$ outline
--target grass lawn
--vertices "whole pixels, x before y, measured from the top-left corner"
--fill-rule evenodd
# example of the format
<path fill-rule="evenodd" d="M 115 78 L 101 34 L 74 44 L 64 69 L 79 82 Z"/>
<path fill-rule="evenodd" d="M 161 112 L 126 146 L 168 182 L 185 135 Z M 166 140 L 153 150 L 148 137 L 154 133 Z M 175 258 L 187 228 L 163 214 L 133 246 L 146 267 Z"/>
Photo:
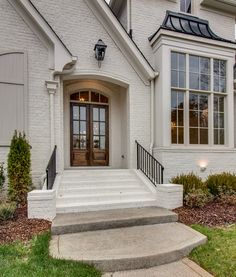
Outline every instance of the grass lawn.
<path fill-rule="evenodd" d="M 190 254 L 190 258 L 201 266 L 209 272 L 218 277 L 236 277 L 236 225 L 229 228 L 215 229 L 198 225 L 191 226 L 196 230 L 200 232 L 208 237 L 208 243 L 196 249 Z"/>
<path fill-rule="evenodd" d="M 49 257 L 49 246 L 50 234 L 44 234 L 36 237 L 29 242 L 25 243 L 20 242 L 9 245 L 0 245 L 0 276 L 3 277 L 71 277 L 100 277 L 101 273 L 94 268 L 90 266 L 80 263 L 69 261 L 57 260 Z"/>

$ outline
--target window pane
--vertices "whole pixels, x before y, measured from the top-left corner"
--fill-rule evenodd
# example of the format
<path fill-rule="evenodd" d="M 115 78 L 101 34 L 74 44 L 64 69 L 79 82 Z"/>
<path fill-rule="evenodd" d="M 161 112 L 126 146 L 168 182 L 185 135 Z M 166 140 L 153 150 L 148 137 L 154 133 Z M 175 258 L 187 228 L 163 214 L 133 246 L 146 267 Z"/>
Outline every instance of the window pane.
<path fill-rule="evenodd" d="M 89 92 L 87 91 L 81 91 L 80 94 L 80 101 L 82 102 L 87 101 L 88 103 L 89 99 Z"/>
<path fill-rule="evenodd" d="M 172 144 L 177 144 L 177 127 L 172 127 L 171 131 L 172 133 Z"/>
<path fill-rule="evenodd" d="M 105 135 L 105 123 L 100 123 L 100 135 Z"/>
<path fill-rule="evenodd" d="M 79 120 L 79 107 L 77 106 L 73 106 L 73 119 L 75 120 Z"/>
<path fill-rule="evenodd" d="M 200 72 L 203 74 L 208 74 L 209 76 L 210 72 L 210 59 L 208 58 L 201 58 L 200 61 Z"/>
<path fill-rule="evenodd" d="M 190 74 L 190 89 L 200 90 L 199 89 L 199 74 L 191 73 Z"/>
<path fill-rule="evenodd" d="M 219 112 L 224 112 L 224 97 L 219 97 Z"/>
<path fill-rule="evenodd" d="M 184 128 L 178 128 L 178 144 L 183 144 L 184 142 Z"/>
<path fill-rule="evenodd" d="M 189 109 L 192 110 L 198 110 L 198 96 L 199 95 L 190 93 L 189 98 Z"/>
<path fill-rule="evenodd" d="M 97 108 L 93 108 L 93 121 L 98 121 L 99 119 L 99 109 Z"/>
<path fill-rule="evenodd" d="M 219 92 L 226 92 L 226 79 L 221 77 L 219 81 L 220 81 L 219 86 Z"/>
<path fill-rule="evenodd" d="M 87 148 L 86 145 L 86 136 L 80 136 L 80 149 L 86 149 Z"/>
<path fill-rule="evenodd" d="M 182 110 L 178 110 L 178 126 L 184 126 L 184 111 Z"/>
<path fill-rule="evenodd" d="M 94 122 L 93 125 L 93 134 L 95 135 L 99 135 L 99 123 L 98 122 Z"/>
<path fill-rule="evenodd" d="M 190 127 L 198 127 L 198 112 L 196 111 L 190 111 L 189 114 L 189 121 Z"/>
<path fill-rule="evenodd" d="M 79 136 L 73 136 L 73 148 L 75 149 L 79 149 L 80 146 L 79 141 Z"/>
<path fill-rule="evenodd" d="M 208 112 L 206 111 L 202 111 L 204 112 L 200 112 L 200 127 L 208 127 Z"/>
<path fill-rule="evenodd" d="M 219 92 L 219 77 L 218 76 L 214 76 L 214 91 Z"/>
<path fill-rule="evenodd" d="M 219 113 L 219 126 L 220 128 L 224 128 L 224 113 Z"/>
<path fill-rule="evenodd" d="M 100 94 L 100 102 L 103 103 L 108 103 L 108 97 L 104 96 L 105 95 Z"/>
<path fill-rule="evenodd" d="M 182 71 L 186 71 L 186 55 L 184 54 L 179 54 L 179 70 Z"/>
<path fill-rule="evenodd" d="M 226 61 L 215 59 L 214 60 L 214 91 L 218 92 L 222 92 L 222 93 L 226 92 Z"/>
<path fill-rule="evenodd" d="M 75 93 L 71 95 L 70 98 L 70 99 L 75 101 L 79 101 L 79 93 Z"/>
<path fill-rule="evenodd" d="M 177 92 L 172 91 L 171 96 L 171 107 L 173 108 L 177 108 Z"/>
<path fill-rule="evenodd" d="M 99 93 L 95 92 L 91 92 L 91 102 L 99 102 Z"/>
<path fill-rule="evenodd" d="M 80 107 L 80 120 L 86 120 L 86 107 Z"/>
<path fill-rule="evenodd" d="M 198 144 L 198 129 L 196 128 L 190 128 L 190 144 Z"/>
<path fill-rule="evenodd" d="M 220 139 L 219 143 L 222 145 L 226 144 L 225 143 L 224 136 L 224 130 L 220 130 Z"/>
<path fill-rule="evenodd" d="M 106 148 L 105 145 L 105 136 L 101 136 L 103 137 L 100 137 L 100 149 L 103 150 Z"/>
<path fill-rule="evenodd" d="M 200 144 L 208 144 L 208 129 L 200 129 Z"/>
<path fill-rule="evenodd" d="M 177 125 L 177 110 L 172 110 L 171 115 L 171 122 L 173 127 L 176 127 Z"/>
<path fill-rule="evenodd" d="M 214 59 L 214 73 L 215 75 L 219 75 L 219 60 Z"/>
<path fill-rule="evenodd" d="M 185 79 L 186 73 L 185 72 L 181 72 L 180 70 L 179 75 L 179 87 L 181 88 L 185 88 L 186 86 L 186 77 Z"/>
<path fill-rule="evenodd" d="M 219 142 L 218 138 L 219 138 L 218 134 L 218 130 L 216 128 L 214 131 L 214 144 L 219 144 Z"/>
<path fill-rule="evenodd" d="M 98 149 L 99 149 L 100 144 L 99 143 L 99 136 L 94 136 L 93 139 L 93 148 Z"/>
<path fill-rule="evenodd" d="M 177 70 L 178 68 L 178 54 L 174 52 L 172 52 L 171 55 L 171 69 L 173 69 Z"/>
<path fill-rule="evenodd" d="M 174 87 L 178 87 L 178 72 L 173 70 L 171 72 L 171 86 Z"/>
<path fill-rule="evenodd" d="M 80 134 L 84 134 L 85 136 L 86 132 L 86 121 L 80 121 Z"/>
<path fill-rule="evenodd" d="M 201 90 L 205 90 L 209 91 L 210 89 L 210 76 L 208 75 L 201 75 L 200 78 L 200 88 Z"/>
<path fill-rule="evenodd" d="M 104 108 L 100 108 L 100 121 L 105 121 L 105 109 Z"/>
<path fill-rule="evenodd" d="M 78 135 L 79 133 L 79 121 L 73 121 L 73 134 L 74 134 Z"/>
<path fill-rule="evenodd" d="M 226 76 L 226 61 L 221 61 L 223 60 L 219 61 L 219 66 L 220 76 L 222 76 L 222 77 Z"/>
<path fill-rule="evenodd" d="M 202 110 L 207 110 L 208 108 L 208 96 L 204 95 L 199 95 L 199 109 Z"/>
<path fill-rule="evenodd" d="M 219 128 L 219 122 L 218 117 L 218 113 L 215 112 L 214 115 L 214 128 Z"/>
<path fill-rule="evenodd" d="M 190 55 L 189 60 L 190 72 L 195 73 L 199 73 L 199 57 Z"/>
<path fill-rule="evenodd" d="M 178 95 L 178 109 L 183 109 L 184 107 L 184 93 L 179 92 Z"/>

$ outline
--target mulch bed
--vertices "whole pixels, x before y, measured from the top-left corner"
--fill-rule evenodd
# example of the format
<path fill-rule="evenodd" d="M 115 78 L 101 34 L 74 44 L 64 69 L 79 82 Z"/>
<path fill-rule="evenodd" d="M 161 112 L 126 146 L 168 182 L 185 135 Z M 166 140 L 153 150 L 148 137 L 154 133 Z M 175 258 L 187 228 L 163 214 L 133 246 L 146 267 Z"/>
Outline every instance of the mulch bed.
<path fill-rule="evenodd" d="M 21 207 L 23 208 L 18 208 L 16 211 L 13 219 L 5 221 L 0 221 L 0 244 L 9 243 L 11 243 L 15 241 L 26 241 L 30 240 L 33 236 L 37 235 L 46 231 L 49 231 L 51 227 L 51 223 L 50 221 L 35 219 L 28 219 L 27 216 L 27 207 Z"/>
<path fill-rule="evenodd" d="M 173 210 L 178 214 L 179 218 L 179 222 L 181 222 L 187 225 L 198 224 L 207 225 L 205 226 L 214 227 L 221 227 L 229 225 L 236 224 L 236 208 L 235 204 L 234 206 L 222 203 L 219 201 L 215 201 L 208 203 L 205 207 L 201 208 L 194 208 L 184 207 Z"/>

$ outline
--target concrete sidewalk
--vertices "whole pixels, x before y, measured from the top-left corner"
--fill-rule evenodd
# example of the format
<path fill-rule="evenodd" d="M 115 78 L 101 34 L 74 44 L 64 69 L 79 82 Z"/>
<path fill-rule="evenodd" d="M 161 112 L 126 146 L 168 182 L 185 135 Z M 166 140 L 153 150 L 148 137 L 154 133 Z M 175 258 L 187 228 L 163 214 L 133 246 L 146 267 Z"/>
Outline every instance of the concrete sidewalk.
<path fill-rule="evenodd" d="M 119 272 L 111 273 L 107 273 L 102 276 L 105 277 L 214 277 L 203 269 L 195 263 L 190 260 L 186 258 L 180 261 L 155 267 L 148 269 L 136 270 Z"/>

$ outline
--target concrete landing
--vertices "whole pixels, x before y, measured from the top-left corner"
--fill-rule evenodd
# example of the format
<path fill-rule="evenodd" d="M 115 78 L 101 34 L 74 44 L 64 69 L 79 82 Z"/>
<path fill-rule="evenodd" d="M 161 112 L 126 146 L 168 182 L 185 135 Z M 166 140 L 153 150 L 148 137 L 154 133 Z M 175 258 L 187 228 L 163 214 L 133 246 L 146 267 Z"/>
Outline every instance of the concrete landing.
<path fill-rule="evenodd" d="M 195 263 L 190 260 L 186 258 L 180 261 L 147 269 L 136 270 L 130 271 L 126 271 L 111 273 L 107 273 L 102 276 L 105 277 L 214 277 Z"/>
<path fill-rule="evenodd" d="M 104 211 L 90 212 L 80 213 L 62 214 L 58 214 L 52 223 L 52 234 L 56 235 L 63 234 L 75 233 L 87 231 L 92 231 L 110 229 L 125 227 L 159 224 L 163 223 L 176 222 L 178 218 L 177 214 L 165 209 L 156 207 L 148 207 L 144 208 L 137 208 L 121 209 Z"/>
<path fill-rule="evenodd" d="M 160 224 L 122 228 L 105 230 L 53 236 L 50 246 L 50 253 L 53 257 L 58 258 L 81 261 L 89 264 L 93 264 L 98 268 L 105 272 L 109 272 L 129 270 L 135 269 L 148 268 L 176 261 L 181 259 L 190 253 L 193 248 L 206 242 L 206 237 L 192 229 L 180 223 L 168 223 L 164 224 Z"/>

